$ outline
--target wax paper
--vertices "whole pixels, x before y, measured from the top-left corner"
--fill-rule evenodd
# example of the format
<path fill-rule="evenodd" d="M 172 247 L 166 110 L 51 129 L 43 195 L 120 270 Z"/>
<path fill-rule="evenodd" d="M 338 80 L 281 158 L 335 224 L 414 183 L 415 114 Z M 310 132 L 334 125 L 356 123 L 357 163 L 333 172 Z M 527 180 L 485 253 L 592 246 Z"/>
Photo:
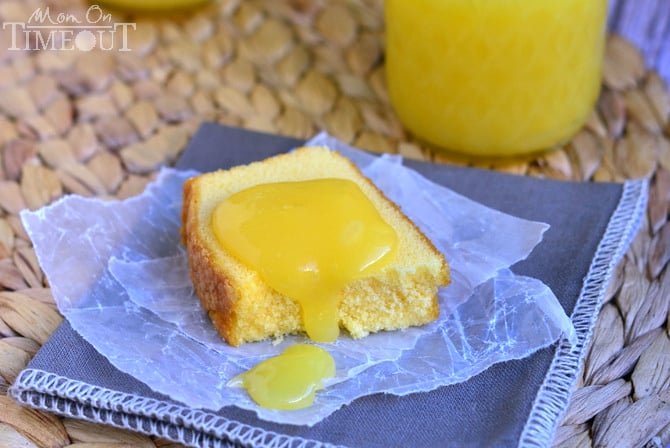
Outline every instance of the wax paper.
<path fill-rule="evenodd" d="M 299 411 L 276 411 L 259 408 L 240 388 L 226 386 L 232 377 L 297 342 L 306 342 L 305 336 L 295 335 L 278 340 L 246 344 L 236 349 L 219 339 L 193 292 L 188 275 L 186 254 L 180 240 L 181 187 L 185 179 L 198 173 L 163 169 L 142 195 L 123 201 L 106 201 L 71 195 L 37 211 L 24 211 L 21 215 L 60 310 L 77 331 L 120 370 L 133 375 L 155 390 L 190 407 L 217 410 L 230 404 L 255 411 L 262 419 L 283 423 L 313 425 L 358 397 L 379 392 L 399 394 L 428 390 L 466 380 L 496 362 L 523 357 L 556 341 L 562 334 L 573 335 L 572 326 L 551 290 L 538 280 L 515 275 L 508 267 L 527 256 L 540 241 L 548 225 L 519 219 L 487 208 L 430 181 L 404 166 L 398 157 L 371 157 L 322 134 L 313 143 L 327 144 L 351 158 L 419 226 L 447 258 L 451 266 L 452 284 L 440 291 L 441 315 L 435 323 L 394 332 L 381 332 L 356 341 L 343 334 L 335 343 L 321 345 L 334 356 L 338 372 L 317 395 L 314 405 Z"/>

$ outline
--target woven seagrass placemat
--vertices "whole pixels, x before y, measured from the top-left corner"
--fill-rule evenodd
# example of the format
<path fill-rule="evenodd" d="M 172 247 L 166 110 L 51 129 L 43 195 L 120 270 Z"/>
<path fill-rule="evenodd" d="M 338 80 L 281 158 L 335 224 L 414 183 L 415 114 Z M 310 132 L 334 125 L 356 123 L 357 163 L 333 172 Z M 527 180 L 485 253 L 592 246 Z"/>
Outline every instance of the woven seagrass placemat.
<path fill-rule="evenodd" d="M 17 214 L 23 208 L 36 209 L 68 193 L 122 199 L 139 193 L 161 166 L 173 164 L 200 123 L 211 121 L 306 139 L 322 128 L 340 139 L 371 151 L 399 153 L 408 158 L 458 164 L 464 163 L 425 147 L 405 132 L 390 108 L 383 77 L 383 22 L 381 1 L 251 1 L 225 0 L 176 16 L 150 17 L 114 16 L 115 22 L 136 22 L 136 29 L 128 34 L 130 51 L 13 51 L 8 28 L 0 36 L 0 179 L 0 443 L 7 446 L 72 447 L 172 446 L 172 442 L 71 419 L 65 419 L 19 406 L 4 392 L 62 320 Z M 608 41 L 602 96 L 587 125 L 564 147 L 530 161 L 510 161 L 478 166 L 519 175 L 600 182 L 643 177 L 651 178 L 650 202 L 643 227 L 620 266 L 606 296 L 577 389 L 555 441 L 556 446 L 662 446 L 670 443 L 670 342 L 668 335 L 670 232 L 670 94 L 664 80 L 648 66 L 639 50 L 625 39 L 613 34 Z M 0 2 L 0 21 L 23 22 L 44 2 L 16 0 Z M 89 4 L 72 1 L 48 4 L 54 17 L 58 11 L 81 17 Z"/>

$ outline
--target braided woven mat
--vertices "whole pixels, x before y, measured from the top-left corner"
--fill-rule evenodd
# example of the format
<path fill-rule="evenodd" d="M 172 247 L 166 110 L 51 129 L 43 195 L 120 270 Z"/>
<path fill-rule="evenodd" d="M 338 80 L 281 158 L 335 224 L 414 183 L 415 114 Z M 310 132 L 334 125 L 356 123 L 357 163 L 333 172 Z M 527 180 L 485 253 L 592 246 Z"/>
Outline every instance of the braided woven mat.
<path fill-rule="evenodd" d="M 11 51 L 8 33 L 0 35 L 0 445 L 15 447 L 169 447 L 172 442 L 22 408 L 6 396 L 6 389 L 62 320 L 17 214 L 23 208 L 37 209 L 65 194 L 121 198 L 138 194 L 161 166 L 173 163 L 198 125 L 205 120 L 303 138 L 324 129 L 340 139 L 371 151 L 399 153 L 408 158 L 464 164 L 459 160 L 427 148 L 405 132 L 390 108 L 383 73 L 383 20 L 381 0 L 314 1 L 224 0 L 175 17 L 114 17 L 117 22 L 132 20 L 138 26 L 128 35 L 130 51 Z M 668 336 L 670 274 L 670 92 L 659 74 L 647 69 L 636 47 L 614 34 L 608 40 L 602 95 L 592 116 L 583 129 L 564 147 L 531 160 L 481 163 L 479 167 L 530 176 L 599 182 L 641 177 L 651 178 L 650 206 L 643 227 L 617 271 L 603 306 L 577 390 L 555 440 L 555 446 L 664 446 L 670 442 L 670 340 Z M 17 0 L 0 2 L 1 21 L 25 21 L 41 3 Z M 88 4 L 73 1 L 50 4 L 51 12 L 85 13 Z"/>

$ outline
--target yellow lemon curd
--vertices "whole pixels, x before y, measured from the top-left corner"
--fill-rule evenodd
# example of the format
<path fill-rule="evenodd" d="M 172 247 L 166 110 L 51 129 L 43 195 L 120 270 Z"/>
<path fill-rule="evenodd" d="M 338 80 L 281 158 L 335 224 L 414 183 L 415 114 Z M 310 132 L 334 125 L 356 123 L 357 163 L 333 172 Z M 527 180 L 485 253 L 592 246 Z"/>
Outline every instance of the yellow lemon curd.
<path fill-rule="evenodd" d="M 313 404 L 315 392 L 323 387 L 322 380 L 335 376 L 335 363 L 331 355 L 322 348 L 308 344 L 298 344 L 288 348 L 278 356 L 270 358 L 260 363 L 251 369 L 233 378 L 227 385 L 245 388 L 252 399 L 261 406 L 269 409 L 290 410 L 303 408 Z"/>
<path fill-rule="evenodd" d="M 408 129 L 428 142 L 449 150 L 477 156 L 508 156 L 548 149 L 569 139 L 588 118 L 599 93 L 604 46 L 607 0 L 385 0 L 386 33 L 386 74 L 391 101 L 399 117 Z"/>
<path fill-rule="evenodd" d="M 98 0 L 91 3 L 100 4 L 110 8 L 142 12 L 159 12 L 178 11 L 193 7 L 199 6 L 211 0 Z"/>
<path fill-rule="evenodd" d="M 344 286 L 357 278 L 376 273 L 393 260 L 398 243 L 398 236 L 392 227 L 384 221 L 374 205 L 353 181 L 335 178 L 261 184 L 238 192 L 226 198 L 215 208 L 212 219 L 212 229 L 219 243 L 236 258 L 257 272 L 265 282 L 278 292 L 296 301 L 300 305 L 304 328 L 310 339 L 319 342 L 334 342 L 339 334 L 339 305 Z"/>

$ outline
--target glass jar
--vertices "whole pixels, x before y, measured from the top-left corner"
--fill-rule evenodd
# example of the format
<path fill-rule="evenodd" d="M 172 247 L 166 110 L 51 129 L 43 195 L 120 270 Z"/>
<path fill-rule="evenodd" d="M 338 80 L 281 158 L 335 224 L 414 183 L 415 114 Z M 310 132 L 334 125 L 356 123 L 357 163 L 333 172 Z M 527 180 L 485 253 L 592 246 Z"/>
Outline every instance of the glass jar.
<path fill-rule="evenodd" d="M 588 118 L 599 95 L 606 29 L 607 0 L 385 0 L 386 37 L 386 77 L 392 104 L 403 124 L 419 138 L 439 147 L 474 156 L 511 156 L 549 149 L 569 139 Z"/>
<path fill-rule="evenodd" d="M 181 12 L 188 9 L 198 7 L 212 0 L 94 0 L 90 3 L 97 5 L 98 4 L 108 8 L 133 12 L 152 13 Z"/>

